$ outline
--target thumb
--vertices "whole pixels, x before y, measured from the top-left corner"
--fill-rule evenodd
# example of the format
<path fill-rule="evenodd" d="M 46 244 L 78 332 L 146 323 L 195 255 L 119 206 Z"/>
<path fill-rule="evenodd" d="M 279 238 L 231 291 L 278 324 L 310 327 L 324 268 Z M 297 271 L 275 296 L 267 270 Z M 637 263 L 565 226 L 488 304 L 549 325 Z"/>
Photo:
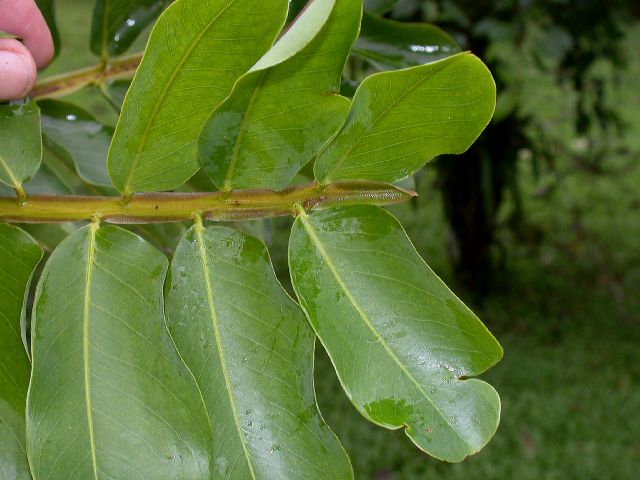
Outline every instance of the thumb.
<path fill-rule="evenodd" d="M 33 87 L 35 83 L 37 73 L 36 64 L 30 52 L 23 44 L 16 40 L 12 39 L 0 39 L 0 101 L 16 99 L 26 96 Z"/>

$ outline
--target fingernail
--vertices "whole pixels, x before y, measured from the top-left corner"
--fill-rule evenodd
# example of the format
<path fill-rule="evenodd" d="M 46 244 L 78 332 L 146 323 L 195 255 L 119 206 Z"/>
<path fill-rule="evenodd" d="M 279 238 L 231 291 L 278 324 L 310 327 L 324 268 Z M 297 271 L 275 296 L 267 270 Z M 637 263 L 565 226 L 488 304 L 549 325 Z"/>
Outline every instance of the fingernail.
<path fill-rule="evenodd" d="M 7 51 L 0 50 L 0 99 L 5 100 L 17 99 L 26 96 L 33 87 L 35 80 L 35 64 L 32 59 L 23 54 Z"/>

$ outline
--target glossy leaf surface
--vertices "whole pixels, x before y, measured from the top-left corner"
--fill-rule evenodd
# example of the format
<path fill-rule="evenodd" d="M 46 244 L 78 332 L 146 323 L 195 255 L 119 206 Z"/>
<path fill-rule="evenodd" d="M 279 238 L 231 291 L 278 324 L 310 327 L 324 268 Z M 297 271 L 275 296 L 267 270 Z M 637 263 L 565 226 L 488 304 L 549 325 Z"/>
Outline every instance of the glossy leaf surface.
<path fill-rule="evenodd" d="M 13 188 L 21 187 L 23 183 L 29 180 L 37 171 L 40 165 L 42 154 L 42 146 L 39 108 L 36 103 L 30 100 L 21 100 L 0 105 L 0 182 Z"/>
<path fill-rule="evenodd" d="M 35 478 L 94 479 L 208 479 L 211 439 L 206 412 L 193 378 L 178 357 L 164 324 L 162 300 L 163 281 L 168 264 L 166 258 L 137 236 L 119 228 L 90 225 L 79 230 L 59 245 L 46 264 L 37 288 L 34 309 L 32 335 L 33 369 L 27 407 L 27 443 L 30 462 Z"/>
<path fill-rule="evenodd" d="M 45 149 L 43 153 L 42 165 L 33 177 L 24 186 L 25 190 L 28 195 L 62 195 L 76 193 L 72 187 L 82 183 L 77 178 L 73 169 L 66 165 L 62 166 L 60 158 L 53 158 L 49 151 Z M 15 191 L 0 183 L 0 196 L 15 196 Z M 59 169 L 60 165 L 63 168 Z"/>
<path fill-rule="evenodd" d="M 331 0 L 314 0 L 300 15 L 291 28 L 251 71 L 239 80 L 229 98 L 215 111 L 205 127 L 200 138 L 200 160 L 212 180 L 220 189 L 257 188 L 283 189 L 301 167 L 313 157 L 327 140 L 342 126 L 349 109 L 350 101 L 338 95 L 341 73 L 358 31 L 361 13 L 360 1 L 338 2 Z"/>
<path fill-rule="evenodd" d="M 169 4 L 171 0 L 97 0 L 94 9 L 90 43 L 92 52 L 99 56 L 106 58 L 124 53 L 132 44 L 143 30 L 159 15 L 164 7 Z"/>
<path fill-rule="evenodd" d="M 205 122 L 212 112 L 229 94 L 236 80 L 243 74 L 268 50 L 284 22 L 287 8 L 287 0 L 178 0 L 165 11 L 154 27 L 144 57 L 126 97 L 110 150 L 108 164 L 110 176 L 117 189 L 126 194 L 135 192 L 169 190 L 180 186 L 199 169 L 197 154 L 197 139 Z"/>
<path fill-rule="evenodd" d="M 444 284 L 420 258 L 397 220 L 378 207 L 357 206 L 326 210 L 310 216 L 303 213 L 295 221 L 290 241 L 289 259 L 294 289 L 316 332 L 330 356 L 347 395 L 362 415 L 374 423 L 392 429 L 406 427 L 406 434 L 423 450 L 440 459 L 457 462 L 480 450 L 494 434 L 499 422 L 500 404 L 498 395 L 490 385 L 477 379 L 460 379 L 481 374 L 503 357 L 501 347 L 480 321 Z"/>
<path fill-rule="evenodd" d="M 342 479 L 353 478 L 349 460 L 337 439 L 323 421 L 316 406 L 313 388 L 313 364 L 314 336 L 297 304 L 286 294 L 276 278 L 265 246 L 255 238 L 225 227 L 205 228 L 196 224 L 183 238 L 173 259 L 171 287 L 167 297 L 167 322 L 179 352 L 195 376 L 206 403 L 214 432 L 213 457 L 217 472 L 227 479 L 287 479 L 294 478 L 317 479 Z"/>
<path fill-rule="evenodd" d="M 0 452 L 0 478 L 8 480 L 31 480 L 27 459 L 25 437 L 25 407 L 30 371 L 30 365 L 21 331 L 21 326 L 24 315 L 26 297 L 33 272 L 42 257 L 42 250 L 31 237 L 16 227 L 0 223 Z"/>
<path fill-rule="evenodd" d="M 424 64 L 440 60 L 459 52 L 460 49 L 454 40 L 445 32 L 436 26 L 427 24 L 399 22 L 364 13 L 361 33 L 353 50 L 354 54 L 366 59 L 381 70 L 405 68 Z"/>
<path fill-rule="evenodd" d="M 403 70 L 374 74 L 363 81 L 356 92 L 347 122 L 337 136 L 320 154 L 314 168 L 316 179 L 324 184 L 337 180 L 366 179 L 394 182 L 409 176 L 435 156 L 450 153 L 463 153 L 475 141 L 490 120 L 495 107 L 496 89 L 491 73 L 478 58 L 468 53 L 462 53 L 440 61 Z"/>
<path fill-rule="evenodd" d="M 113 129 L 102 124 L 89 113 L 81 108 L 65 102 L 49 100 L 39 102 L 42 120 L 42 131 L 48 146 L 54 149 L 58 155 L 67 156 L 75 165 L 77 172 L 83 180 L 94 185 L 105 186 L 111 186 L 106 166 L 106 157 L 113 133 Z"/>

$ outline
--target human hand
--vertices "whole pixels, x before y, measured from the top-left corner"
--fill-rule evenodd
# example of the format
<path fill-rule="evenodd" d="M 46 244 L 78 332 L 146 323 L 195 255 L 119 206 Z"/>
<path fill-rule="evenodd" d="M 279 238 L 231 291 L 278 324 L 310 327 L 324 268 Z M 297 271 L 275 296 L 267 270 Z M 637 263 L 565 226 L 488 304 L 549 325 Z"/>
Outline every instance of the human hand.
<path fill-rule="evenodd" d="M 0 101 L 16 99 L 26 96 L 34 86 L 38 69 L 47 65 L 53 57 L 54 51 L 52 37 L 45 20 L 33 0 L 0 0 L 0 31 L 19 37 L 22 41 L 11 39 L 0 39 Z"/>

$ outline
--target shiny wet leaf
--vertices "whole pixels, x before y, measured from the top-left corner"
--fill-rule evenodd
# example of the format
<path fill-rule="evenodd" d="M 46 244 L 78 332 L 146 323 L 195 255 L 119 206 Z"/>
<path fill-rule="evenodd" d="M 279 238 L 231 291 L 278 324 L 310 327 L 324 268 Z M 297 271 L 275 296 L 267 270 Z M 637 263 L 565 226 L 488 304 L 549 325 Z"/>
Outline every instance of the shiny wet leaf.
<path fill-rule="evenodd" d="M 170 190 L 180 186 L 199 169 L 197 154 L 197 140 L 204 123 L 214 110 L 229 94 L 236 80 L 243 74 L 269 49 L 286 19 L 287 0 L 178 0 L 165 11 L 153 28 L 143 59 L 125 99 L 120 117 L 109 153 L 108 168 L 113 184 L 123 193 Z"/>
<path fill-rule="evenodd" d="M 354 54 L 367 60 L 381 70 L 405 68 L 421 65 L 440 60 L 459 52 L 460 48 L 448 34 L 436 26 L 422 23 L 397 22 L 365 13 L 362 22 L 362 30 L 353 50 Z"/>
<path fill-rule="evenodd" d="M 352 44 L 356 38 L 361 15 L 360 1 L 338 2 L 331 0 L 314 0 L 301 14 L 274 47 L 246 74 L 237 83 L 228 99 L 215 110 L 201 134 L 199 153 L 200 161 L 217 187 L 224 190 L 243 188 L 260 188 L 283 189 L 304 164 L 308 162 L 340 127 L 345 120 L 350 104 L 348 100 L 338 95 L 341 75 Z"/>
<path fill-rule="evenodd" d="M 337 136 L 319 155 L 314 168 L 316 179 L 323 184 L 338 180 L 363 179 L 396 182 L 414 173 L 435 156 L 443 154 L 462 153 L 468 149 L 488 124 L 495 108 L 496 88 L 490 72 L 478 58 L 468 53 L 461 53 L 440 61 L 403 70 L 374 74 L 363 81 L 355 94 L 348 120 Z"/>
<path fill-rule="evenodd" d="M 90 43 L 92 52 L 105 58 L 121 54 L 125 52 L 148 25 L 158 17 L 164 7 L 171 3 L 171 0 L 97 0 L 94 9 Z"/>
<path fill-rule="evenodd" d="M 171 285 L 166 300 L 167 323 L 180 354 L 195 376 L 206 403 L 214 435 L 213 456 L 217 473 L 228 479 L 256 478 L 261 479 L 352 479 L 350 462 L 337 439 L 320 416 L 313 391 L 313 355 L 315 338 L 298 306 L 284 291 L 275 276 L 266 247 L 257 239 L 228 228 L 196 225 L 183 237 L 172 263 Z"/>
<path fill-rule="evenodd" d="M 0 182 L 12 188 L 19 188 L 35 174 L 40 166 L 42 155 L 42 146 L 39 108 L 33 100 L 19 100 L 8 103 L 0 104 Z"/>
<path fill-rule="evenodd" d="M 27 404 L 27 447 L 34 478 L 87 479 L 91 478 L 210 479 L 211 438 L 204 406 L 193 378 L 178 357 L 164 324 L 162 298 L 162 290 L 168 263 L 166 258 L 137 236 L 119 228 L 90 225 L 79 230 L 61 243 L 48 260 L 38 284 L 34 308 L 32 332 L 33 369 Z"/>
<path fill-rule="evenodd" d="M 406 433 L 418 447 L 439 459 L 456 462 L 480 450 L 495 433 L 500 417 L 500 402 L 497 392 L 485 382 L 469 378 L 480 374 L 502 359 L 502 349 L 478 318 L 448 289 L 419 256 L 397 220 L 378 207 L 357 206 L 331 209 L 310 215 L 301 212 L 293 226 L 289 249 L 289 261 L 294 289 L 312 325 L 332 360 L 346 394 L 361 414 L 374 423 L 392 429 L 405 428 Z"/>

